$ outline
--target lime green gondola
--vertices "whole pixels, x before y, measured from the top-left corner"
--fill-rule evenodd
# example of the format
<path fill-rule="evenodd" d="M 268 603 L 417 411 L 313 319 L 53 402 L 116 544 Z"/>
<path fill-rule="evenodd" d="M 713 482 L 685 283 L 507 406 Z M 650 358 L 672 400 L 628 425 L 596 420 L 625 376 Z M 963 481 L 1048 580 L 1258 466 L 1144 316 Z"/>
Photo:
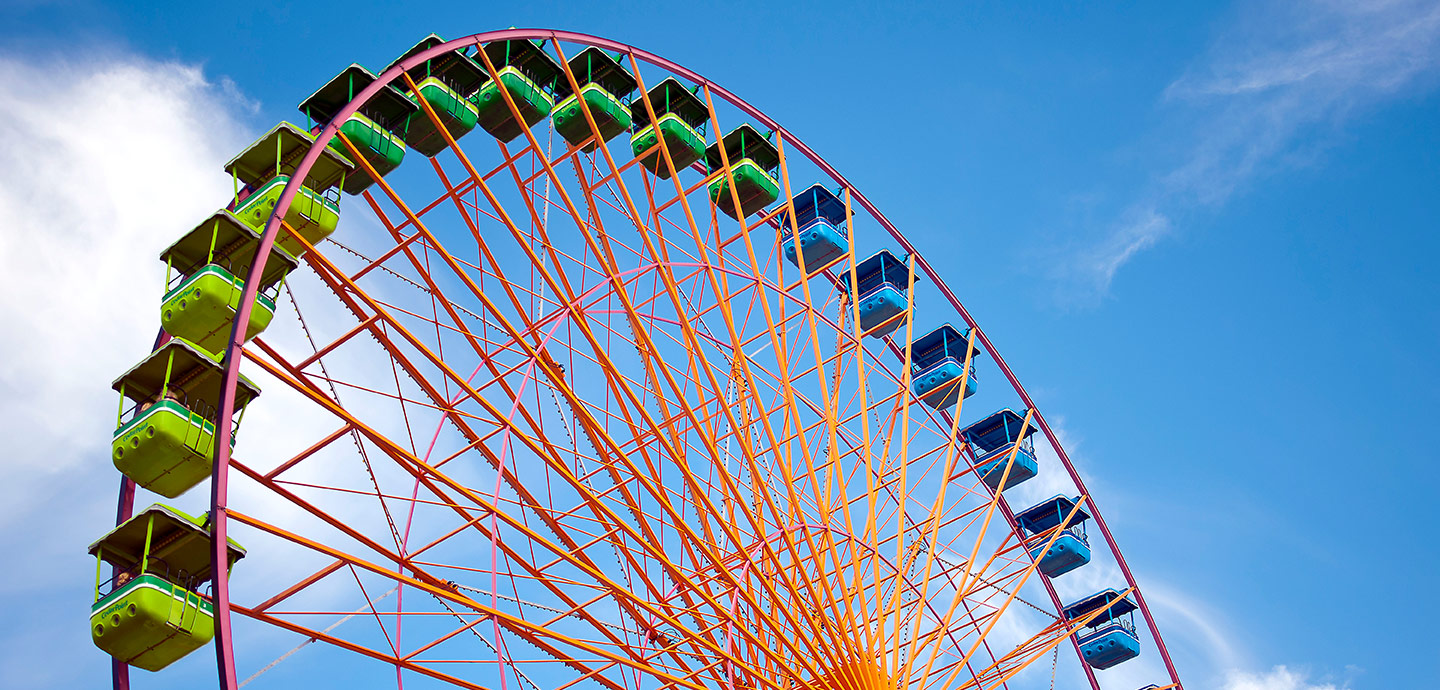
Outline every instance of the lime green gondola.
<path fill-rule="evenodd" d="M 708 185 L 710 199 L 722 211 L 733 218 L 740 219 L 755 213 L 776 200 L 779 195 L 779 184 L 773 174 L 779 165 L 779 156 L 777 148 L 749 124 L 743 124 L 725 135 L 721 141 L 711 145 L 706 151 L 707 167 L 712 172 L 722 170 L 728 160 L 730 175 L 721 174 Z M 729 177 L 734 179 L 736 195 L 730 194 Z M 739 212 L 736 211 L 734 196 L 738 196 Z M 724 145 L 724 159 L 720 154 Z"/>
<path fill-rule="evenodd" d="M 406 150 L 406 137 L 410 123 L 419 113 L 419 106 L 391 85 L 385 85 L 339 126 L 339 133 L 350 142 L 379 177 L 383 177 L 401 164 Z M 354 99 L 355 95 L 376 81 L 375 75 L 358 64 L 352 64 L 300 104 L 299 110 L 310 120 L 320 124 L 328 124 L 342 107 Z M 347 194 L 357 195 L 372 186 L 376 180 L 361 166 L 357 166 L 356 172 L 346 178 L 343 189 Z M 328 145 L 337 152 L 349 158 L 354 156 L 338 134 Z"/>
<path fill-rule="evenodd" d="M 216 423 L 231 421 L 216 419 L 224 368 L 217 357 L 182 339 L 172 338 L 115 381 L 113 387 L 121 396 L 117 427 L 112 438 L 112 457 L 115 467 L 141 487 L 169 498 L 177 497 L 210 476 L 213 459 Z M 242 376 L 237 388 L 235 410 L 240 413 L 259 393 L 259 388 Z"/>
<path fill-rule="evenodd" d="M 558 83 L 563 80 L 563 69 L 540 45 L 530 40 L 494 41 L 483 46 L 485 56 L 496 71 L 496 78 L 489 77 L 470 100 L 478 110 L 480 126 L 500 141 L 509 142 L 520 136 L 524 131 L 549 115 L 554 105 L 553 93 Z M 514 111 L 501 92 L 502 85 L 514 106 Z M 519 122 L 515 117 L 516 112 L 522 117 Z M 477 61 L 484 66 L 483 60 L 477 57 Z"/>
<path fill-rule="evenodd" d="M 630 108 L 625 101 L 638 85 L 635 78 L 612 57 L 598 48 L 588 47 L 569 60 L 568 68 L 578 87 L 579 97 L 572 89 L 569 79 L 561 77 L 556 88 L 556 97 L 560 99 L 553 114 L 555 130 L 573 146 L 584 144 L 583 151 L 592 152 L 597 145 L 595 140 L 587 141 L 594 134 L 581 106 L 582 99 L 594 122 L 600 141 L 607 141 L 629 129 L 632 123 Z"/>
<path fill-rule="evenodd" d="M 160 257 L 167 265 L 167 290 L 161 306 L 161 325 L 167 333 L 186 340 L 213 354 L 222 353 L 226 347 L 248 273 L 260 240 L 259 232 L 222 209 L 193 229 L 161 253 Z M 276 297 L 281 281 L 297 264 L 296 260 L 276 245 L 266 265 L 244 337 L 248 341 L 268 326 L 274 314 Z"/>
<path fill-rule="evenodd" d="M 671 175 L 671 170 L 656 143 L 663 142 L 676 172 L 683 170 L 701 159 L 705 151 L 704 128 L 709 118 L 705 104 L 673 77 L 668 77 L 641 98 L 632 101 L 633 133 L 631 139 L 632 152 L 640 159 L 640 164 L 661 178 L 668 179 Z M 654 127 L 650 114 L 653 109 L 655 117 Z"/>
<path fill-rule="evenodd" d="M 296 167 L 314 143 L 313 137 L 293 124 L 282 122 L 248 147 L 226 165 L 225 169 L 248 193 L 238 196 L 233 212 L 235 216 L 257 230 L 263 229 Z M 312 246 L 332 234 L 339 223 L 338 189 L 354 171 L 354 166 L 347 158 L 327 148 L 311 168 L 310 173 L 293 199 L 283 220 Z M 306 249 L 303 243 L 282 228 L 277 244 L 294 257 L 302 256 Z"/>
<path fill-rule="evenodd" d="M 469 98 L 487 78 L 484 69 L 471 58 L 457 50 L 425 61 L 408 70 L 409 81 L 399 81 L 395 83 L 420 110 L 409 119 L 406 141 L 410 147 L 428 157 L 433 157 L 448 147 L 446 132 L 456 141 L 474 129 L 479 120 L 479 111 Z M 409 57 L 443 44 L 445 40 L 432 33 L 388 66 L 387 70 Z"/>
<path fill-rule="evenodd" d="M 121 662 L 150 671 L 159 671 L 208 643 L 214 636 L 214 612 L 212 600 L 198 591 L 211 577 L 211 536 L 207 520 L 191 516 L 169 506 L 155 504 L 123 523 L 89 547 L 89 553 L 97 558 L 97 583 L 90 618 L 92 640 L 96 646 Z M 232 540 L 227 540 L 227 570 L 246 554 L 244 548 Z M 104 578 L 104 563 L 112 564 L 117 572 L 112 577 Z"/>

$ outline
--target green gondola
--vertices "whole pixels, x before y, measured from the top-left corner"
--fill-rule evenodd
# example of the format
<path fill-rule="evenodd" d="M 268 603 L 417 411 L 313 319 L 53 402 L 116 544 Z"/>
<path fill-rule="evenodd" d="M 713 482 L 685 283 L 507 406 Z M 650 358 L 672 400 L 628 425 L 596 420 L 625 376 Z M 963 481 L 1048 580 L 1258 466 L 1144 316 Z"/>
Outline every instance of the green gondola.
<path fill-rule="evenodd" d="M 780 164 L 778 149 L 749 124 L 744 124 L 726 134 L 723 139 L 706 149 L 707 168 L 712 172 L 721 170 L 728 159 L 730 175 L 720 175 L 708 185 L 710 199 L 721 211 L 738 220 L 755 213 L 776 200 L 779 195 L 779 184 L 773 174 Z M 739 213 L 736 212 L 734 200 L 729 188 L 729 178 L 733 176 L 739 203 Z M 725 156 L 722 160 L 720 147 L 723 143 Z"/>
<path fill-rule="evenodd" d="M 401 164 L 405 153 L 408 128 L 419 112 L 420 107 L 391 85 L 386 85 L 340 126 L 339 132 L 350 141 L 379 176 L 383 177 Z M 310 120 L 322 124 L 328 124 L 340 109 L 354 99 L 355 95 L 375 81 L 376 76 L 360 65 L 352 64 L 300 104 L 299 110 Z M 356 173 L 347 177 L 343 189 L 347 194 L 358 195 L 376 182 L 360 165 Z M 339 135 L 328 145 L 347 158 L 353 156 Z"/>
<path fill-rule="evenodd" d="M 499 79 L 492 79 L 487 73 L 485 82 L 470 100 L 479 110 L 479 125 L 501 142 L 509 142 L 521 135 L 524 131 L 549 115 L 554 105 L 553 93 L 558 83 L 564 80 L 562 68 L 540 45 L 530 40 L 494 41 L 484 45 L 484 52 Z M 500 90 L 502 84 L 516 107 L 513 112 Z M 515 112 L 519 113 L 524 122 L 523 127 L 514 119 Z"/>
<path fill-rule="evenodd" d="M 213 354 L 223 352 L 228 342 L 232 324 L 238 309 L 243 288 L 260 240 L 258 232 L 227 211 L 221 210 L 193 229 L 161 253 L 160 258 L 167 263 L 167 290 L 161 306 L 161 325 L 167 333 L 186 340 Z M 276 295 L 282 280 L 297 264 L 296 260 L 276 245 L 265 266 L 256 300 L 250 315 L 245 336 L 246 341 L 265 330 L 274 315 Z"/>
<path fill-rule="evenodd" d="M 97 583 L 90 618 L 92 640 L 96 646 L 121 662 L 150 671 L 159 671 L 208 643 L 214 636 L 214 611 L 211 599 L 198 591 L 211 577 L 211 546 L 213 542 L 206 519 L 191 516 L 168 506 L 155 504 L 123 523 L 89 547 L 88 552 L 97 558 Z M 227 570 L 245 555 L 245 549 L 233 540 L 227 540 Z M 102 577 L 107 562 L 119 572 L 107 580 Z"/>
<path fill-rule="evenodd" d="M 396 86 L 404 91 L 405 96 L 420 107 L 420 111 L 410 121 L 406 141 L 409 146 L 427 157 L 433 157 L 450 146 L 444 133 L 457 140 L 474 129 L 479 119 L 479 111 L 469 98 L 487 78 L 484 68 L 460 51 L 453 51 L 420 63 L 406 72 L 416 88 L 411 90 L 409 82 L 397 82 Z M 444 43 L 444 39 L 435 34 L 430 34 L 388 66 L 387 70 L 410 57 Z M 429 106 L 428 110 L 421 104 L 421 100 Z"/>
<path fill-rule="evenodd" d="M 114 382 L 113 388 L 122 395 L 116 429 L 112 437 L 112 457 L 115 467 L 142 487 L 168 498 L 177 497 L 209 476 L 211 472 L 217 422 L 230 423 L 216 418 L 224 370 L 217 357 L 180 338 L 172 338 Z M 258 387 L 242 376 L 237 387 L 235 409 L 240 411 L 260 393 Z M 128 411 L 124 406 L 127 400 L 133 404 Z"/>
<path fill-rule="evenodd" d="M 228 163 L 224 169 L 249 192 L 237 198 L 233 214 L 251 227 L 262 231 L 292 174 L 315 140 L 312 136 L 291 123 L 282 122 L 248 147 Z M 312 246 L 332 234 L 338 225 L 338 189 L 354 171 L 354 166 L 347 158 L 327 148 L 315 163 L 290 205 L 284 221 Z M 305 245 L 283 229 L 277 243 L 295 258 L 304 255 Z"/>
<path fill-rule="evenodd" d="M 640 158 L 640 164 L 662 179 L 670 179 L 671 171 L 657 145 L 657 141 L 663 142 L 676 172 L 688 167 L 701 159 L 705 151 L 704 129 L 709 120 L 708 110 L 703 102 L 673 77 L 667 77 L 641 98 L 631 102 L 633 121 L 631 144 L 633 154 Z M 651 123 L 651 109 L 655 114 L 655 127 Z M 645 108 L 648 100 L 650 109 Z"/>
<path fill-rule="evenodd" d="M 583 151 L 592 152 L 597 146 L 596 141 L 584 142 L 592 136 L 592 129 L 581 107 L 581 97 L 593 120 L 601 141 L 608 141 L 631 127 L 632 119 L 630 109 L 625 100 L 637 87 L 636 79 L 610 55 L 595 47 L 588 47 L 569 60 L 568 68 L 579 88 L 579 98 L 572 89 L 568 79 L 561 78 L 556 88 L 556 97 L 560 99 L 553 116 L 556 131 L 574 147 L 585 143 Z"/>

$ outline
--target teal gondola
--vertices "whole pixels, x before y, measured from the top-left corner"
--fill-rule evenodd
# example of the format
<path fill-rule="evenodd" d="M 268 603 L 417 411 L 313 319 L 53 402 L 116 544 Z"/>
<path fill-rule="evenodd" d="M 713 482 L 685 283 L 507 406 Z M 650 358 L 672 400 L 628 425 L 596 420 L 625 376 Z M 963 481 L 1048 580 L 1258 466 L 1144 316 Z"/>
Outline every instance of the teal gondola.
<path fill-rule="evenodd" d="M 1077 508 L 1078 500 L 1058 494 L 1015 514 L 1018 526 L 1027 539 L 1029 553 L 1037 562 L 1037 568 L 1048 577 L 1054 578 L 1087 564 L 1091 558 L 1091 549 L 1083 524 L 1091 518 L 1083 508 Z M 1060 527 L 1061 533 L 1050 543 L 1050 531 Z"/>
<path fill-rule="evenodd" d="M 807 276 L 836 262 L 850 251 L 850 246 L 844 202 L 818 182 L 793 197 L 794 218 L 792 222 L 788 208 L 778 216 L 783 254 L 790 262 L 803 270 Z M 800 266 L 800 253 L 804 255 L 805 267 Z"/>
<path fill-rule="evenodd" d="M 912 377 L 911 388 L 916 397 L 930 407 L 941 410 L 947 409 L 960 400 L 962 377 L 964 381 L 964 397 L 968 398 L 976 393 L 977 388 L 976 361 L 979 350 L 972 347 L 968 376 L 965 375 L 966 352 L 969 334 L 968 328 L 962 332 L 947 323 L 914 341 L 911 347 Z"/>
<path fill-rule="evenodd" d="M 1085 662 L 1093 668 L 1101 670 L 1108 669 L 1138 656 L 1141 648 L 1132 615 L 1138 607 L 1127 597 L 1121 597 L 1117 590 L 1110 588 L 1084 598 L 1065 607 L 1064 612 L 1065 619 L 1073 623 L 1103 609 L 1101 613 L 1082 625 L 1083 630 L 1074 634 Z"/>
<path fill-rule="evenodd" d="M 960 431 L 961 436 L 973 451 L 976 470 L 986 485 L 997 491 L 1011 488 L 1038 475 L 1038 465 L 1031 437 L 1036 431 L 1034 424 L 1025 424 L 1022 416 L 1007 408 L 996 412 Z M 1002 489 L 1000 483 L 1010 459 L 1012 448 L 1015 452 L 1012 467 Z"/>
<path fill-rule="evenodd" d="M 857 264 L 855 268 L 855 280 L 857 288 L 852 296 L 857 300 L 861 334 L 881 338 L 893 332 L 903 324 L 909 300 L 910 273 L 906 263 L 887 250 L 881 250 Z M 850 287 L 850 273 L 845 271 L 840 274 L 839 288 L 848 291 Z"/>

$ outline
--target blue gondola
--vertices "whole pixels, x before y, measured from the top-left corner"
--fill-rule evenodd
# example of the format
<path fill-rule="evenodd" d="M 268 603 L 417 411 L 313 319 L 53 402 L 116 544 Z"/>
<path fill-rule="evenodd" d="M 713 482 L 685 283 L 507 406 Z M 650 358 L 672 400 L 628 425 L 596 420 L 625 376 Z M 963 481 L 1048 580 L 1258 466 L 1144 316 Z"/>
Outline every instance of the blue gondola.
<path fill-rule="evenodd" d="M 1037 475 L 1038 467 L 1031 438 L 1036 429 L 1033 425 L 1024 425 L 1024 418 L 1007 407 L 967 427 L 960 432 L 975 454 L 975 465 L 985 484 L 994 490 L 998 490 L 1012 448 L 1019 446 L 1015 453 L 1014 461 L 1004 488 L 1008 489 Z M 1023 437 L 1019 434 L 1023 425 L 1026 429 Z"/>
<path fill-rule="evenodd" d="M 914 341 L 911 347 L 912 375 L 911 390 L 921 401 L 935 409 L 947 409 L 960 400 L 960 383 L 963 378 L 969 329 L 962 332 L 947 323 Z M 975 358 L 972 354 L 969 375 L 965 382 L 964 398 L 972 396 L 977 390 Z"/>
<path fill-rule="evenodd" d="M 1076 509 L 1077 499 L 1057 495 L 1020 512 L 1015 516 L 1020 529 L 1029 537 L 1036 537 L 1029 552 L 1038 562 L 1038 569 L 1047 576 L 1053 578 L 1087 564 L 1091 557 L 1091 551 L 1083 524 L 1091 517 L 1082 508 Z M 1049 531 L 1060 526 L 1073 509 L 1075 513 L 1065 524 L 1049 549 L 1041 553 L 1050 538 Z"/>
<path fill-rule="evenodd" d="M 849 251 L 849 240 L 847 232 L 844 201 L 818 183 L 793 197 L 795 216 L 793 228 L 788 210 L 780 212 L 779 219 L 783 252 L 789 261 L 799 267 L 795 238 L 798 233 L 806 265 L 802 269 L 808 275 L 836 261 Z"/>
<path fill-rule="evenodd" d="M 1083 626 L 1086 630 L 1076 633 L 1076 640 L 1087 664 L 1102 671 L 1139 656 L 1139 641 L 1132 616 L 1137 607 L 1128 597 L 1121 597 L 1117 590 L 1110 588 L 1089 596 L 1066 607 L 1063 612 L 1067 621 L 1076 621 L 1104 608 L 1104 611 Z"/>
<path fill-rule="evenodd" d="M 888 250 L 882 250 L 855 265 L 860 326 L 863 334 L 879 338 L 891 333 L 904 323 L 903 315 L 907 308 L 910 277 L 907 265 Z M 840 289 L 849 290 L 849 271 L 841 273 Z"/>

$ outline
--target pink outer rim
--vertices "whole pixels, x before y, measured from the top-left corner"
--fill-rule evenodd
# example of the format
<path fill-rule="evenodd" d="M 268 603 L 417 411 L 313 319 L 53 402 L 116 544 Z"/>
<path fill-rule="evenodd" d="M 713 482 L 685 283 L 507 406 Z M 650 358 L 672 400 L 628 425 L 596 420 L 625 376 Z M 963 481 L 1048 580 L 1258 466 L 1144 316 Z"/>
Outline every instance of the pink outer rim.
<path fill-rule="evenodd" d="M 736 95 L 694 72 L 659 56 L 622 43 L 582 33 L 539 29 L 513 29 L 476 34 L 446 42 L 407 58 L 385 72 L 336 113 L 328 125 L 324 127 L 286 185 L 265 228 L 249 272 L 223 361 L 225 369 L 219 405 L 219 420 L 232 418 L 242 353 L 243 332 L 238 325 L 247 323 L 265 264 L 278 235 L 280 223 L 306 175 L 343 122 L 358 110 L 370 97 L 416 64 L 459 48 L 501 40 L 536 39 L 568 42 L 621 52 L 709 88 L 711 92 L 774 131 L 837 182 L 850 189 L 852 199 L 868 212 L 915 261 L 969 327 L 1025 404 L 1080 492 L 1090 495 L 1058 439 L 1015 374 L 938 273 L 886 217 L 838 171 L 787 130 Z M 228 477 L 231 424 L 218 424 L 214 468 L 212 478 L 210 520 L 214 547 L 212 552 L 213 592 L 215 607 L 215 648 L 221 690 L 237 689 L 226 560 Z M 1125 559 L 1092 497 L 1090 511 L 1135 598 L 1174 685 L 1181 688 L 1178 675 L 1151 613 Z M 129 515 L 135 495 L 128 482 L 122 482 L 117 517 Z M 117 663 L 112 666 L 115 689 L 129 689 L 127 666 Z M 1041 577 L 1059 614 L 1063 607 L 1048 578 Z M 1081 664 L 1094 690 L 1099 690 L 1099 682 L 1082 657 Z M 1009 505 L 1001 505 L 1012 530 L 1018 529 Z"/>

